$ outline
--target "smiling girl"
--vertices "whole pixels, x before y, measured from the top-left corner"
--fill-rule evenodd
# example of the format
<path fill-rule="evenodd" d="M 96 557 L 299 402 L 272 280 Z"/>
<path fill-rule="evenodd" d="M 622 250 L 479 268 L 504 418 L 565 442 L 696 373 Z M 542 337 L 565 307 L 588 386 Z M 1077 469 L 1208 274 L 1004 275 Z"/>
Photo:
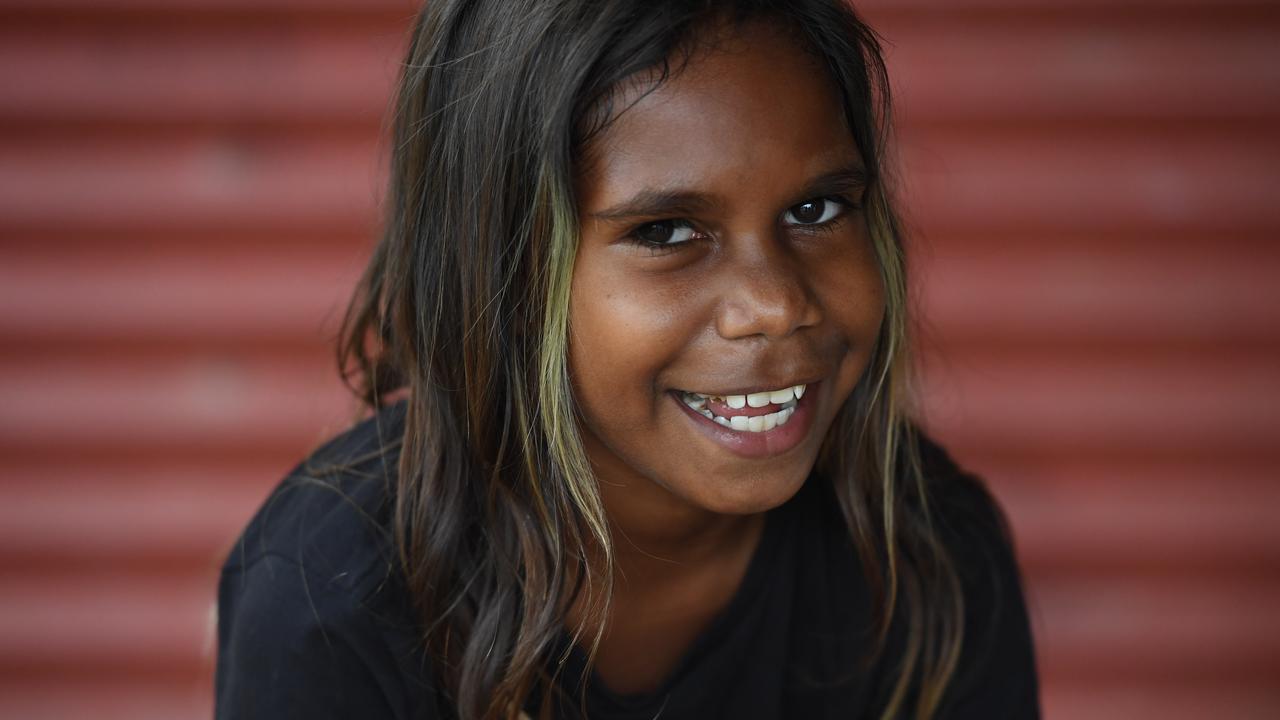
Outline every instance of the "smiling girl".
<path fill-rule="evenodd" d="M 1037 675 L 1019 576 L 1001 513 L 983 487 L 918 432 L 905 413 L 908 311 L 902 240 L 886 178 L 887 83 L 875 35 L 839 0 L 710 2 L 690 0 L 430 0 L 417 19 L 399 90 L 385 233 L 355 296 L 340 352 L 347 377 L 373 410 L 370 418 L 323 447 L 285 479 L 245 531 L 222 572 L 216 692 L 219 718 L 776 718 L 1037 717 Z"/>

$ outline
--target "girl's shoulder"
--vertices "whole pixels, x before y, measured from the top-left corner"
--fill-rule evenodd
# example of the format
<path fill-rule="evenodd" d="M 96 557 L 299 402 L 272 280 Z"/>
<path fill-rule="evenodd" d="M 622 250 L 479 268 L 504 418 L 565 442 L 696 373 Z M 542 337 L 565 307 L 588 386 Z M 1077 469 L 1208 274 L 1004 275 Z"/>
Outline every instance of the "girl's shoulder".
<path fill-rule="evenodd" d="M 929 516 L 942 534 L 957 540 L 966 539 L 997 545 L 1012 546 L 1012 537 L 1004 511 L 982 478 L 960 466 L 944 447 L 922 432 L 917 432 L 916 437 Z"/>
<path fill-rule="evenodd" d="M 921 434 L 919 442 L 929 519 L 950 556 L 964 595 L 964 634 L 958 670 L 948 691 L 950 711 L 943 714 L 948 717 L 989 717 L 1034 718 L 1039 716 L 1037 674 L 1029 609 L 1014 540 L 1005 512 L 982 479 L 959 466 L 941 446 Z"/>
<path fill-rule="evenodd" d="M 402 583 L 390 528 L 392 492 L 403 425 L 403 406 L 393 406 L 356 425 L 316 450 L 274 488 L 230 551 L 223 566 L 218 591 L 218 652 L 215 683 L 218 718 L 325 717 L 433 717 L 434 696 L 419 640 L 418 625 Z"/>
<path fill-rule="evenodd" d="M 225 572 L 247 572 L 258 564 L 273 559 L 297 563 L 316 573 L 331 572 L 349 586 L 359 585 L 363 575 L 373 572 L 394 554 L 389 525 L 392 497 L 404 423 L 404 404 L 389 406 L 326 442 L 291 470 L 273 489 L 243 531 L 224 563 Z"/>

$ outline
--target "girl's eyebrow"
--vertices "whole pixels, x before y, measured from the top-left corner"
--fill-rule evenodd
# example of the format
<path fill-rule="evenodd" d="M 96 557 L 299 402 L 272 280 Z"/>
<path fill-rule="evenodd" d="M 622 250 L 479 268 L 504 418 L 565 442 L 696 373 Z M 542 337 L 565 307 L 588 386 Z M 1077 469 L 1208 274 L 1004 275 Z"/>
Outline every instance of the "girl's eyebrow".
<path fill-rule="evenodd" d="M 870 174 L 860 162 L 856 162 L 819 175 L 811 180 L 806 186 L 801 200 L 816 196 L 823 195 L 837 194 L 861 188 L 869 184 L 871 178 Z"/>
<path fill-rule="evenodd" d="M 645 189 L 625 201 L 601 211 L 591 214 L 594 219 L 606 221 L 618 221 L 641 217 L 659 217 L 695 214 L 705 210 L 714 205 L 714 201 L 708 195 L 694 191 L 678 191 L 651 189 Z"/>
<path fill-rule="evenodd" d="M 697 214 L 717 204 L 712 196 L 695 191 L 650 189 L 644 189 L 630 198 L 608 208 L 591 214 L 592 219 L 608 222 L 626 221 L 635 218 L 674 217 Z M 867 185 L 871 177 L 861 163 L 856 162 L 821 174 L 807 182 L 797 202 L 817 196 L 846 192 Z"/>

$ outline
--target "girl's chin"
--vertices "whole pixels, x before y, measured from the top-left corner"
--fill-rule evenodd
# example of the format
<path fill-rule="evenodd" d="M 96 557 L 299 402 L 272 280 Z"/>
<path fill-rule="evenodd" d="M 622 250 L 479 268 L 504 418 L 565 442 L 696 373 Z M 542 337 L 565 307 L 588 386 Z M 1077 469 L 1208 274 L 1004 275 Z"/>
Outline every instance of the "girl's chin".
<path fill-rule="evenodd" d="M 736 474 L 708 476 L 703 475 L 682 479 L 683 491 L 668 484 L 669 489 L 684 497 L 686 501 L 708 512 L 726 515 L 750 515 L 766 512 L 784 504 L 794 496 L 804 484 L 811 468 L 811 464 L 804 466 L 803 472 L 795 469 L 783 472 L 746 475 Z"/>

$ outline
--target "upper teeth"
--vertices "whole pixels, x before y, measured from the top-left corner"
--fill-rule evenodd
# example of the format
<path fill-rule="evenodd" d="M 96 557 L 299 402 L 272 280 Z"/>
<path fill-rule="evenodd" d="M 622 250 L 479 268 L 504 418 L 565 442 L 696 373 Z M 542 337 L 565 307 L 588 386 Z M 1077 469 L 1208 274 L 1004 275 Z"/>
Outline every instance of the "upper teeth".
<path fill-rule="evenodd" d="M 716 396 L 693 392 L 687 394 L 704 401 L 709 398 L 714 398 L 723 402 L 731 408 L 738 409 L 748 406 L 755 408 L 773 404 L 781 405 L 794 399 L 798 400 L 802 397 L 806 386 L 801 384 L 781 389 L 741 395 Z"/>

